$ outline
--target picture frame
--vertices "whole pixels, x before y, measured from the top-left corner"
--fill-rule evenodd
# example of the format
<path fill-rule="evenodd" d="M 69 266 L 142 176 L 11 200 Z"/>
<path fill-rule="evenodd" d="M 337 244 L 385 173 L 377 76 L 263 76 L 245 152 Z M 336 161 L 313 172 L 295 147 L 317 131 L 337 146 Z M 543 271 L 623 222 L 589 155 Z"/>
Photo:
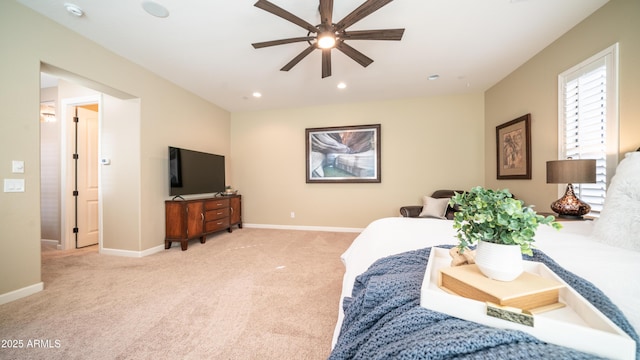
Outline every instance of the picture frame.
<path fill-rule="evenodd" d="M 306 183 L 381 183 L 381 128 L 380 124 L 366 125 L 314 128 L 305 128 Z"/>
<path fill-rule="evenodd" d="M 531 179 L 531 114 L 527 114 L 496 127 L 496 143 L 497 179 Z"/>

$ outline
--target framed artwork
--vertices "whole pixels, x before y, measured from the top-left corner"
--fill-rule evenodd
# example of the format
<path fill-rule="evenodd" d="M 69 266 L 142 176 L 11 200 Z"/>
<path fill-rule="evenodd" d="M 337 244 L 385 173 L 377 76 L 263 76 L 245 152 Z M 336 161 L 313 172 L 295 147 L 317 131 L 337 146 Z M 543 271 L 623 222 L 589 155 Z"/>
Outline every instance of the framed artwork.
<path fill-rule="evenodd" d="M 497 161 L 497 179 L 531 179 L 531 145 L 530 114 L 525 115 L 496 127 Z"/>
<path fill-rule="evenodd" d="M 381 166 L 380 149 L 380 124 L 370 125 L 317 128 L 308 128 L 305 132 L 306 156 L 306 183 L 381 183 L 380 170 Z"/>

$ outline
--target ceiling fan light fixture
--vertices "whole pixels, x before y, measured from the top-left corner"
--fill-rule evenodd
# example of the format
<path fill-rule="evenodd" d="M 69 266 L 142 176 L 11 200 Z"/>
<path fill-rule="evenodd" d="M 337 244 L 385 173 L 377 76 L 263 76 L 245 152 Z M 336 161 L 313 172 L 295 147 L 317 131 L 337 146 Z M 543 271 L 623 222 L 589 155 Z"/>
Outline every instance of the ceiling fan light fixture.
<path fill-rule="evenodd" d="M 324 49 L 329 49 L 335 47 L 336 43 L 336 38 L 334 34 L 330 32 L 326 32 L 320 34 L 317 39 L 317 44 L 319 48 Z"/>

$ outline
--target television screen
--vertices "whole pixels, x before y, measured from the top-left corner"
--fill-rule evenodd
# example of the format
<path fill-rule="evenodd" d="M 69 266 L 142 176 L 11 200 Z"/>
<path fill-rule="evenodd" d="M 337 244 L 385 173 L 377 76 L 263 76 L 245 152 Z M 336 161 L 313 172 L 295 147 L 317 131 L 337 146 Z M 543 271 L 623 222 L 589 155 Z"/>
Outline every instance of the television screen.
<path fill-rule="evenodd" d="M 214 193 L 223 192 L 225 189 L 225 160 L 224 156 L 179 148 L 169 146 L 169 162 L 170 196 Z"/>

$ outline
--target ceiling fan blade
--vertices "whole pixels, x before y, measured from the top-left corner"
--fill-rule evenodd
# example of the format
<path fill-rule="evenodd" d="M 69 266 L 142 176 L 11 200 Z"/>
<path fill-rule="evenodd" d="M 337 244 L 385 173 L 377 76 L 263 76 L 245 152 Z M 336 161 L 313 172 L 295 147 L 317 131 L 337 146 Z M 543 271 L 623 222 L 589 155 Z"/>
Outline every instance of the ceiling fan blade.
<path fill-rule="evenodd" d="M 328 77 L 331 76 L 331 50 L 333 49 L 322 49 L 322 78 Z"/>
<path fill-rule="evenodd" d="M 316 45 L 311 45 L 308 47 L 288 63 L 282 68 L 279 70 L 284 71 L 288 71 L 291 69 L 299 62 L 305 57 L 311 53 L 312 51 L 316 49 Z"/>
<path fill-rule="evenodd" d="M 336 24 L 335 31 L 341 31 L 345 29 L 389 3 L 394 0 L 368 0 L 361 5 Z"/>
<path fill-rule="evenodd" d="M 290 38 L 278 40 L 268 41 L 264 42 L 252 43 L 252 45 L 255 49 L 272 46 L 286 44 L 293 43 L 297 42 L 310 41 L 315 39 L 315 37 L 309 37 L 311 36 L 307 37 L 302 37 Z"/>
<path fill-rule="evenodd" d="M 291 22 L 313 33 L 317 33 L 317 28 L 311 24 L 295 15 L 266 0 L 259 0 L 253 5 L 255 6 Z"/>
<path fill-rule="evenodd" d="M 401 40 L 405 29 L 386 29 L 382 30 L 369 30 L 347 31 L 340 35 L 340 38 L 344 40 L 348 39 L 349 40 L 397 40 L 397 41 Z"/>
<path fill-rule="evenodd" d="M 321 23 L 325 28 L 326 29 L 330 29 L 332 25 L 333 2 L 333 0 L 320 0 L 319 10 L 321 19 Z"/>
<path fill-rule="evenodd" d="M 341 41 L 337 43 L 336 48 L 338 49 L 358 63 L 364 67 L 366 67 L 374 61 L 368 57 L 352 47 Z"/>

